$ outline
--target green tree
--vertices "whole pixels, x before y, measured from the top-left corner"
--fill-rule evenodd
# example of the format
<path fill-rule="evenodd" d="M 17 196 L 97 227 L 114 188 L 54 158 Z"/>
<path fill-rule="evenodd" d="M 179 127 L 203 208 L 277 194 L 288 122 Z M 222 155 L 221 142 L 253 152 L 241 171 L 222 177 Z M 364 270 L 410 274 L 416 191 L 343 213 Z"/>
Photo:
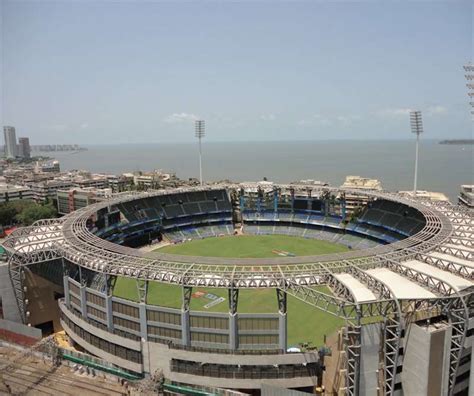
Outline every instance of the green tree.
<path fill-rule="evenodd" d="M 0 207 L 0 225 L 3 226 L 11 225 L 15 219 L 17 212 L 14 206 L 10 204 L 6 203 L 7 204 L 2 204 Z"/>
<path fill-rule="evenodd" d="M 23 209 L 16 217 L 19 222 L 26 226 L 31 224 L 38 220 L 57 217 L 57 212 L 56 208 L 49 204 L 47 205 L 35 205 L 29 206 Z"/>
<path fill-rule="evenodd" d="M 16 200 L 18 201 L 13 201 L 8 204 L 15 208 L 17 214 L 21 213 L 24 209 L 28 207 L 37 205 L 34 201 L 30 200 Z"/>

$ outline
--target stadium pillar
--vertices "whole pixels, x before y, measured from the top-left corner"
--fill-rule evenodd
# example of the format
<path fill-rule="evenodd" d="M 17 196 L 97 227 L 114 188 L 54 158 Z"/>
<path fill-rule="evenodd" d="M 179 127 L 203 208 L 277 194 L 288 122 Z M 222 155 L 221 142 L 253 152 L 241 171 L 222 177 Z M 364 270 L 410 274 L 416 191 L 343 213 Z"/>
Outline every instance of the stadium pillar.
<path fill-rule="evenodd" d="M 291 212 L 294 212 L 294 206 L 295 196 L 295 192 L 293 188 L 290 188 L 291 202 Z"/>
<path fill-rule="evenodd" d="M 70 308 L 70 303 L 69 284 L 69 277 L 66 273 L 63 277 L 64 293 L 66 307 L 67 306 L 69 310 Z"/>
<path fill-rule="evenodd" d="M 148 341 L 147 322 L 146 305 L 144 302 L 140 302 L 139 305 L 139 312 L 140 330 L 140 334 L 142 341 Z"/>
<path fill-rule="evenodd" d="M 147 341 L 148 339 L 147 323 L 146 300 L 148 284 L 148 281 L 136 279 L 139 296 L 139 311 L 140 333 L 142 341 Z"/>
<path fill-rule="evenodd" d="M 186 346 L 191 346 L 190 325 L 190 312 L 189 310 L 192 293 L 192 287 L 184 286 L 182 292 L 182 297 L 183 297 L 182 301 L 181 322 L 182 340 L 182 344 Z"/>
<path fill-rule="evenodd" d="M 278 211 L 278 190 L 276 189 L 274 189 L 274 201 L 273 199 L 274 212 L 277 213 Z"/>
<path fill-rule="evenodd" d="M 64 299 L 65 303 L 68 308 L 70 308 L 70 301 L 69 278 L 69 274 L 68 267 L 65 262 L 64 258 L 61 258 L 62 267 L 63 271 L 63 279 Z"/>
<path fill-rule="evenodd" d="M 104 227 L 107 228 L 109 227 L 109 218 L 108 214 L 109 214 L 111 210 L 110 208 L 110 204 L 107 208 L 107 211 L 104 217 Z"/>
<path fill-rule="evenodd" d="M 228 289 L 229 305 L 229 347 L 232 351 L 238 349 L 238 315 L 237 310 L 239 289 L 230 288 Z"/>
<path fill-rule="evenodd" d="M 279 346 L 285 353 L 287 349 L 287 293 L 280 289 L 276 289 L 278 302 L 279 314 Z"/>
<path fill-rule="evenodd" d="M 309 187 L 307 190 L 307 210 L 310 211 L 312 210 L 312 191 Z"/>
<path fill-rule="evenodd" d="M 114 278 L 109 275 L 105 274 L 106 281 L 106 285 L 105 306 L 106 310 L 107 326 L 110 331 L 113 331 L 114 327 L 113 322 L 113 315 L 112 300 L 113 286 L 113 282 Z"/>
<path fill-rule="evenodd" d="M 87 299 L 86 286 L 81 283 L 80 290 L 81 307 L 81 311 L 83 318 L 87 319 Z"/>
<path fill-rule="evenodd" d="M 346 216 L 346 202 L 345 198 L 346 197 L 342 198 L 341 203 L 341 212 L 343 220 L 345 220 Z"/>
<path fill-rule="evenodd" d="M 79 287 L 81 306 L 81 312 L 84 319 L 87 319 L 87 301 L 86 284 L 86 280 L 83 275 L 81 266 L 79 268 L 80 288 Z"/>
<path fill-rule="evenodd" d="M 245 209 L 245 198 L 243 194 L 241 194 L 240 197 L 240 207 L 242 213 Z"/>

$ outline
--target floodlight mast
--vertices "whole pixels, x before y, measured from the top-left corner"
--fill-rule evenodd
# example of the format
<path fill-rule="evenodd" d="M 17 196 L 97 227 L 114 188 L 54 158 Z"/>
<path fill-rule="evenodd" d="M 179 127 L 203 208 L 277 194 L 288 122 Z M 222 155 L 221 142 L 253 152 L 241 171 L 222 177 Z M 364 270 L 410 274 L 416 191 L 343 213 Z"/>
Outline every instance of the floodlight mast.
<path fill-rule="evenodd" d="M 471 100 L 474 98 L 474 64 L 470 63 L 467 64 L 463 66 L 463 67 L 466 73 L 465 76 L 467 82 L 466 86 L 468 89 L 468 95 Z M 470 101 L 469 103 L 473 110 L 472 109 L 470 113 L 474 115 L 474 101 Z"/>
<path fill-rule="evenodd" d="M 416 196 L 417 188 L 418 163 L 419 151 L 419 138 L 421 133 L 423 133 L 423 128 L 421 111 L 410 111 L 410 117 L 411 131 L 416 134 L 416 146 L 415 161 L 414 184 L 414 196 Z"/>
<path fill-rule="evenodd" d="M 205 135 L 205 121 L 203 120 L 196 120 L 195 123 L 195 137 L 197 137 L 199 141 L 199 165 L 200 183 L 201 187 L 203 185 L 202 166 L 202 145 L 201 141 L 202 139 Z"/>

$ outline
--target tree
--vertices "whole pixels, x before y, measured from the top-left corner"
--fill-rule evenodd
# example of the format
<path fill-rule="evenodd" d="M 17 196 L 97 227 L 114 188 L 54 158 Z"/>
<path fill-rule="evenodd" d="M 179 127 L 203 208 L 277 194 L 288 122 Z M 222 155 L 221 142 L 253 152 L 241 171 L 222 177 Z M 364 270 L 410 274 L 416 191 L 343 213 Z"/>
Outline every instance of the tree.
<path fill-rule="evenodd" d="M 38 220 L 57 217 L 57 212 L 55 208 L 51 205 L 33 205 L 27 207 L 20 213 L 16 216 L 17 220 L 26 226 L 31 224 Z"/>
<path fill-rule="evenodd" d="M 7 203 L 0 206 L 0 225 L 4 226 L 11 225 L 15 219 L 17 212 L 14 206 L 10 204 Z"/>
<path fill-rule="evenodd" d="M 16 223 L 16 216 L 25 208 L 36 204 L 32 201 L 28 200 L 19 200 L 17 201 L 13 201 L 0 204 L 0 225 L 4 226 L 8 226 Z"/>

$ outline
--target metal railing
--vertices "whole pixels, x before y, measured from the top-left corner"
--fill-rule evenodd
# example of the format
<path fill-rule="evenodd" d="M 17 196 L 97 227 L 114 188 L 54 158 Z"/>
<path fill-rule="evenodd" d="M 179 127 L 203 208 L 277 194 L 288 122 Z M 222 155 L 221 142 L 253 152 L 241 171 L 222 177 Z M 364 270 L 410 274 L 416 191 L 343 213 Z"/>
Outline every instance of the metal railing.
<path fill-rule="evenodd" d="M 301 377 L 315 377 L 321 374 L 321 366 L 317 363 L 313 363 L 294 365 L 259 366 L 247 365 L 202 364 L 198 362 L 194 362 L 175 359 L 172 359 L 170 367 L 173 372 L 209 377 L 235 379 L 285 379 Z"/>

